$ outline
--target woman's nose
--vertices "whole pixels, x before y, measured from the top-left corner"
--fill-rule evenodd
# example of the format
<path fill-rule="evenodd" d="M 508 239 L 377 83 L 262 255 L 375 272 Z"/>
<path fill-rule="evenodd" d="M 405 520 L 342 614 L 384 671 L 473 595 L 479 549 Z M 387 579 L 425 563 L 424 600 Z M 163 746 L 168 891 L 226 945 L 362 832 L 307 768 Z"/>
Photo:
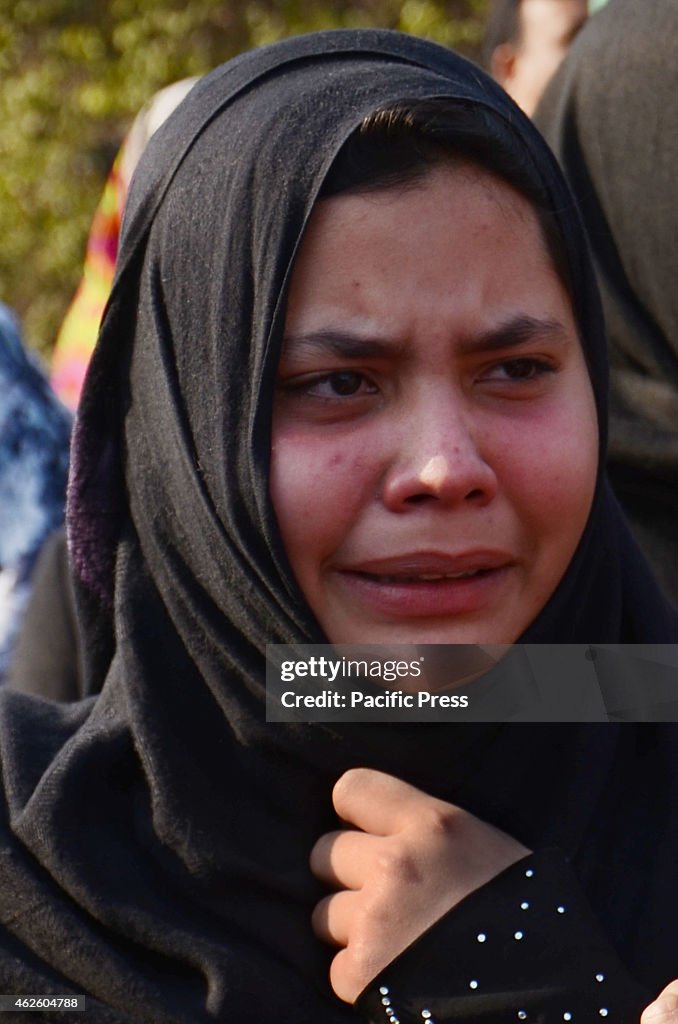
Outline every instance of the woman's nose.
<path fill-rule="evenodd" d="M 460 409 L 447 393 L 442 401 L 429 399 L 414 406 L 409 415 L 401 420 L 398 431 L 394 432 L 395 445 L 392 449 L 392 459 L 383 479 L 382 497 L 385 505 L 395 511 L 403 511 L 424 502 L 439 502 L 451 506 L 461 503 L 484 505 L 491 501 L 497 491 L 498 483 L 494 469 L 487 460 L 487 439 L 480 445 L 481 430 L 473 420 L 473 412 Z"/>

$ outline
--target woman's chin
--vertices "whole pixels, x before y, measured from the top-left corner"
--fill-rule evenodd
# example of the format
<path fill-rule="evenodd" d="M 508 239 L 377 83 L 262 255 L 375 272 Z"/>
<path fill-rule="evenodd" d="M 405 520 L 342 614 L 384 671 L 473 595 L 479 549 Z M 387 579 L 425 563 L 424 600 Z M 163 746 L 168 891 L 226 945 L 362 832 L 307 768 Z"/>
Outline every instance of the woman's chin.
<path fill-rule="evenodd" d="M 501 647 L 515 643 L 524 630 L 491 620 L 483 621 L 438 620 L 432 621 L 417 620 L 385 622 L 364 619 L 352 621 L 342 617 L 333 621 L 321 622 L 329 643 L 347 645 L 371 645 L 403 647 L 410 645 L 471 645 L 483 648 Z"/>

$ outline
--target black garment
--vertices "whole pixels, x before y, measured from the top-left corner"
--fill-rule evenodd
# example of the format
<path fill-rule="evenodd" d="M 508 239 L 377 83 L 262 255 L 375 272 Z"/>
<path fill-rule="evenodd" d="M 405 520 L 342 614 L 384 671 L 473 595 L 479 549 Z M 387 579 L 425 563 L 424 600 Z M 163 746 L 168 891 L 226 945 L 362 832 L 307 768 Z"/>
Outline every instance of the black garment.
<path fill-rule="evenodd" d="M 614 0 L 586 24 L 547 91 L 535 118 L 561 163 L 578 200 L 593 251 L 608 327 L 611 375 L 609 474 L 636 536 L 668 595 L 678 602 L 678 295 L 675 284 L 678 273 L 678 219 L 676 215 L 676 166 L 678 159 L 678 75 L 675 53 L 678 36 L 678 7 L 674 0 Z"/>
<path fill-rule="evenodd" d="M 32 578 L 32 591 L 15 648 L 6 683 L 13 689 L 61 701 L 76 700 L 83 696 L 83 674 L 81 664 L 82 653 L 72 584 L 68 563 L 65 532 L 58 529 L 45 543 L 40 553 Z"/>
<path fill-rule="evenodd" d="M 354 1017 L 331 993 L 326 977 L 331 954 L 311 934 L 310 913 L 323 890 L 308 871 L 309 850 L 320 834 L 336 826 L 329 795 L 338 774 L 355 765 L 379 768 L 468 809 L 532 847 L 555 845 L 568 855 L 609 938 L 630 970 L 654 992 L 676 975 L 678 900 L 672 874 L 678 840 L 676 737 L 672 728 L 574 726 L 526 727 L 426 725 L 366 726 L 272 725 L 264 722 L 264 651 L 266 642 L 320 642 L 324 639 L 290 573 L 268 498 L 271 397 L 284 317 L 285 287 L 296 246 L 325 173 L 339 147 L 369 111 L 405 97 L 446 96 L 480 105 L 512 133 L 516 149 L 552 198 L 569 256 L 575 303 L 600 415 L 605 424 L 605 348 L 597 299 L 579 224 L 555 162 L 531 125 L 484 74 L 454 54 L 410 36 L 368 30 L 307 36 L 245 55 L 205 78 L 152 140 L 138 168 L 126 216 L 118 274 L 79 412 L 70 493 L 69 523 L 86 657 L 86 688 L 100 698 L 61 708 L 17 693 L 0 696 L 0 728 L 6 805 L 2 822 L 0 980 L 6 991 L 86 993 L 88 1021 L 183 1022 L 247 1019 L 340 1024 Z M 524 637 L 534 642 L 669 642 L 677 637 L 675 616 L 661 598 L 601 476 L 585 533 L 561 586 Z"/>
<path fill-rule="evenodd" d="M 371 1024 L 450 1024 L 462 1020 L 509 1020 L 526 1024 L 558 1024 L 579 1021 L 625 1021 L 636 1024 L 651 997 L 633 981 L 615 955 L 563 857 L 557 850 L 545 850 L 519 861 L 457 905 L 380 974 L 355 1005 Z"/>

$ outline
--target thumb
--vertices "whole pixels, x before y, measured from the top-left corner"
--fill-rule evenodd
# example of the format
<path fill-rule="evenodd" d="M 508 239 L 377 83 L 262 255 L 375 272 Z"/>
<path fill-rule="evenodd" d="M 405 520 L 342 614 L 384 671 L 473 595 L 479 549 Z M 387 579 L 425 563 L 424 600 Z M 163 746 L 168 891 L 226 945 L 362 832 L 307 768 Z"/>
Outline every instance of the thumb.
<path fill-rule="evenodd" d="M 641 1016 L 641 1024 L 678 1024 L 678 980 L 674 980 L 662 991 L 655 1001 L 650 1004 L 643 1012 Z"/>

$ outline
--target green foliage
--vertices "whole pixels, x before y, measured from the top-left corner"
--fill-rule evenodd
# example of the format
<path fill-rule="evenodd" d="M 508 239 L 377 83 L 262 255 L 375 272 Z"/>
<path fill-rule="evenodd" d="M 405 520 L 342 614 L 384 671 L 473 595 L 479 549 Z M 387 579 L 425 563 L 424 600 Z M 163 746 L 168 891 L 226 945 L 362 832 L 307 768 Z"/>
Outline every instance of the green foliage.
<path fill-rule="evenodd" d="M 0 298 L 20 312 L 29 343 L 48 353 L 80 273 L 88 227 L 115 152 L 134 115 L 158 88 L 182 77 L 201 74 L 244 49 L 315 29 L 354 26 L 383 26 L 423 35 L 473 55 L 478 49 L 486 0 L 223 0 L 0 0 L 0 249 Z"/>

